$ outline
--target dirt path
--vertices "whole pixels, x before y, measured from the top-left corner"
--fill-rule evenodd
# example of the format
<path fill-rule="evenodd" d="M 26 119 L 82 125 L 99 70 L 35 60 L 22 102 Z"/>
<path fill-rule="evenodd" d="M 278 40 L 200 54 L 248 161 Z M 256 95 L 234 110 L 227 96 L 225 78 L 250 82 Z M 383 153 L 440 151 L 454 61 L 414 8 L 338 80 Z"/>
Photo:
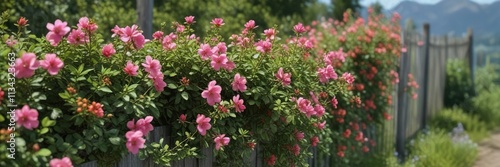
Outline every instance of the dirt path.
<path fill-rule="evenodd" d="M 475 167 L 500 167 L 500 133 L 498 132 L 493 134 L 492 134 L 490 138 L 485 141 L 481 142 L 479 145 L 479 150 L 478 157 L 474 166 Z"/>

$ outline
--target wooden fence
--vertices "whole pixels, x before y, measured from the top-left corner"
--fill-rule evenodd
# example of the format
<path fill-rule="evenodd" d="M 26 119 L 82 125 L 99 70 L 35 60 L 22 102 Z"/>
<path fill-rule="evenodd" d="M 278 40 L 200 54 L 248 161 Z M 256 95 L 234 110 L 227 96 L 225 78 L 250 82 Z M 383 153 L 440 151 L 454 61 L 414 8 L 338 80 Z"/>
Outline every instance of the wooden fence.
<path fill-rule="evenodd" d="M 403 160 L 407 153 L 405 149 L 406 140 L 412 138 L 419 130 L 426 129 L 430 118 L 443 108 L 444 91 L 446 74 L 446 65 L 448 60 L 453 59 L 463 59 L 468 63 L 471 70 L 471 79 L 474 80 L 474 71 L 473 40 L 472 30 L 470 28 L 466 37 L 430 36 L 430 24 L 424 24 L 422 34 L 414 31 L 405 31 L 402 37 L 403 44 L 407 51 L 402 54 L 399 74 L 400 82 L 397 90 L 398 94 L 396 107 L 396 150 Z M 407 87 L 408 77 L 410 73 L 414 76 L 415 81 L 419 84 L 418 95 L 417 99 L 412 99 L 410 94 L 405 91 Z"/>

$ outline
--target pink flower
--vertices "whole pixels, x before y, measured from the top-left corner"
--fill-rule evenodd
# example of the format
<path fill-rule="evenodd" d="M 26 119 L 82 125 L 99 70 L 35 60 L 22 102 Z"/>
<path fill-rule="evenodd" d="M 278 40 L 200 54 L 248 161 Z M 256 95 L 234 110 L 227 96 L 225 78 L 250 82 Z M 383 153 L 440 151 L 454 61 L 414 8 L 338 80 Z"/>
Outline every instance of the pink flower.
<path fill-rule="evenodd" d="M 34 71 L 39 67 L 39 61 L 36 60 L 36 55 L 33 53 L 22 53 L 24 54 L 20 57 L 22 58 L 17 58 L 15 62 L 15 77 L 18 78 L 28 78 L 34 75 Z"/>
<path fill-rule="evenodd" d="M 309 100 L 305 99 L 301 97 L 296 101 L 298 109 L 303 113 L 309 118 L 311 115 L 315 115 L 316 113 L 315 109 L 312 106 Z"/>
<path fill-rule="evenodd" d="M 79 29 L 75 29 L 71 31 L 67 38 L 68 43 L 75 45 L 83 44 L 87 42 L 88 40 L 88 38 L 84 32 Z"/>
<path fill-rule="evenodd" d="M 49 164 L 50 164 L 50 167 L 73 167 L 72 163 L 70 159 L 71 158 L 65 157 L 61 158 L 63 159 L 59 159 L 55 158 L 51 160 Z"/>
<path fill-rule="evenodd" d="M 6 40 L 6 43 L 8 47 L 13 47 L 16 43 L 17 45 L 17 40 L 13 38 L 15 37 L 11 36 Z"/>
<path fill-rule="evenodd" d="M 156 31 L 152 36 L 154 40 L 159 40 L 160 42 L 163 38 L 164 33 L 161 31 Z"/>
<path fill-rule="evenodd" d="M 275 75 L 275 77 L 283 84 L 281 85 L 287 86 L 291 84 L 291 74 L 289 73 L 285 73 L 283 72 L 283 68 L 279 68 L 278 72 Z"/>
<path fill-rule="evenodd" d="M 214 68 L 215 71 L 219 71 L 221 67 L 224 67 L 228 61 L 227 56 L 226 58 L 226 54 L 222 54 L 218 55 L 215 54 L 211 56 L 212 61 L 211 62 L 211 67 Z"/>
<path fill-rule="evenodd" d="M 221 146 L 225 146 L 229 144 L 230 140 L 230 138 L 229 137 L 225 137 L 225 134 L 221 134 L 214 138 L 214 141 L 216 145 L 215 148 L 216 146 L 216 150 L 219 150 Z"/>
<path fill-rule="evenodd" d="M 129 60 L 126 65 L 124 69 L 123 70 L 124 72 L 130 76 L 137 76 L 138 73 L 137 73 L 139 66 L 138 66 L 134 64 Z"/>
<path fill-rule="evenodd" d="M 214 80 L 213 80 L 208 84 L 208 88 L 201 93 L 203 94 L 201 94 L 203 98 L 207 99 L 207 103 L 211 106 L 212 106 L 216 103 L 220 102 L 221 100 L 221 95 L 220 95 L 222 88 L 218 85 L 216 85 L 216 81 Z"/>
<path fill-rule="evenodd" d="M 174 39 L 170 36 L 168 35 L 164 37 L 162 43 L 163 49 L 167 50 L 167 51 L 175 49 L 177 45 L 175 44 L 177 43 L 173 42 Z"/>
<path fill-rule="evenodd" d="M 319 137 L 317 136 L 315 136 L 310 139 L 311 143 L 311 147 L 312 145 L 314 147 L 315 145 L 316 147 L 319 142 Z"/>
<path fill-rule="evenodd" d="M 86 31 L 91 33 L 95 31 L 98 27 L 96 24 L 90 21 L 89 20 L 87 17 L 83 17 L 79 19 L 79 23 L 77 25 L 79 29 L 82 29 L 86 30 Z"/>
<path fill-rule="evenodd" d="M 146 42 L 145 37 L 141 34 L 137 36 L 135 36 L 133 37 L 133 41 L 135 49 L 137 49 L 138 50 L 143 48 Z"/>
<path fill-rule="evenodd" d="M 352 76 L 353 75 L 347 72 L 346 72 L 344 73 L 343 73 L 342 77 L 348 84 L 352 84 L 354 81 L 354 77 Z"/>
<path fill-rule="evenodd" d="M 316 116 L 318 117 L 322 117 L 324 115 L 325 111 L 324 107 L 320 104 L 316 104 L 314 108 L 315 112 L 316 112 Z"/>
<path fill-rule="evenodd" d="M 186 121 L 186 115 L 185 114 L 181 114 L 179 117 L 179 121 L 182 123 L 185 123 Z"/>
<path fill-rule="evenodd" d="M 245 22 L 245 26 L 244 24 L 246 30 L 250 30 L 256 28 L 255 23 L 255 21 L 253 20 L 249 20 L 246 24 Z"/>
<path fill-rule="evenodd" d="M 296 156 L 298 156 L 300 153 L 301 148 L 300 147 L 298 144 L 295 144 L 293 147 L 289 148 L 292 153 Z"/>
<path fill-rule="evenodd" d="M 246 108 L 244 105 L 244 100 L 240 99 L 239 100 L 240 95 L 235 95 L 237 96 L 233 96 L 233 100 L 232 98 L 236 112 L 241 113 L 239 112 L 243 112 Z"/>
<path fill-rule="evenodd" d="M 102 49 L 102 53 L 106 58 L 110 58 L 112 55 L 116 53 L 116 50 L 114 48 L 112 43 L 105 45 L 104 46 Z"/>
<path fill-rule="evenodd" d="M 277 159 L 275 155 L 274 154 L 270 156 L 266 161 L 268 166 L 274 166 Z"/>
<path fill-rule="evenodd" d="M 132 131 L 141 131 L 143 135 L 147 136 L 149 132 L 153 130 L 154 129 L 151 123 L 153 119 L 153 117 L 151 116 L 147 116 L 143 119 L 139 119 L 136 123 L 134 123 L 134 119 L 130 120 L 132 121 L 127 122 L 127 127 Z"/>
<path fill-rule="evenodd" d="M 21 126 L 29 130 L 32 130 L 33 128 L 37 128 L 39 124 L 38 117 L 38 111 L 35 109 L 30 109 L 28 105 L 24 105 L 22 109 L 17 109 L 15 112 L 15 121 L 16 119 L 17 126 Z"/>
<path fill-rule="evenodd" d="M 185 30 L 185 26 L 178 24 L 180 25 L 177 25 L 176 31 L 179 33 L 181 33 Z"/>
<path fill-rule="evenodd" d="M 337 75 L 334 70 L 332 66 L 331 65 L 327 65 L 327 67 L 323 68 L 319 68 L 317 72 L 318 76 L 319 79 L 321 83 L 325 83 L 328 82 L 329 79 L 337 79 Z"/>
<path fill-rule="evenodd" d="M 299 23 L 293 27 L 294 31 L 295 32 L 300 34 L 301 33 L 305 32 L 306 30 L 303 25 L 302 23 Z"/>
<path fill-rule="evenodd" d="M 234 62 L 229 60 L 228 61 L 223 67 L 225 69 L 229 71 L 231 71 L 236 67 Z"/>
<path fill-rule="evenodd" d="M 60 19 L 56 20 L 54 24 L 51 23 L 47 23 L 46 27 L 49 31 L 46 36 L 47 40 L 51 43 L 52 46 L 57 46 L 60 41 L 64 35 L 65 35 L 71 30 L 70 27 L 67 26 L 67 22 L 62 22 Z"/>
<path fill-rule="evenodd" d="M 200 47 L 200 49 L 198 49 L 198 54 L 201 56 L 202 60 L 206 60 L 211 57 L 214 53 L 213 53 L 211 48 L 209 44 L 201 44 Z"/>
<path fill-rule="evenodd" d="M 221 54 L 225 54 L 227 50 L 226 44 L 223 42 L 218 43 L 213 49 L 212 47 L 212 53 L 214 54 L 218 53 Z"/>
<path fill-rule="evenodd" d="M 198 113 L 196 121 L 197 125 L 197 129 L 199 133 L 203 136 L 207 135 L 206 134 L 206 131 L 210 129 L 211 127 L 210 120 L 212 120 L 208 117 L 203 116 L 205 115 L 199 114 Z"/>
<path fill-rule="evenodd" d="M 146 56 L 146 59 L 144 63 L 142 63 L 143 68 L 144 66 L 145 71 L 151 74 L 152 73 L 156 73 L 160 71 L 161 69 L 161 65 L 159 61 L 155 59 L 154 59 L 150 56 Z"/>
<path fill-rule="evenodd" d="M 195 23 L 194 18 L 196 17 L 192 16 L 186 16 L 185 19 L 185 23 L 187 24 L 191 24 Z"/>
<path fill-rule="evenodd" d="M 231 83 L 233 91 L 237 91 L 244 92 L 247 88 L 246 84 L 247 82 L 245 77 L 239 75 L 241 74 L 238 73 L 236 74 L 235 74 L 232 84 Z"/>
<path fill-rule="evenodd" d="M 417 99 L 418 95 L 415 91 L 414 93 L 413 91 L 411 99 L 412 98 L 413 99 Z"/>
<path fill-rule="evenodd" d="M 323 130 L 326 124 L 326 121 L 321 122 L 323 123 L 316 124 L 318 129 L 322 130 L 322 128 Z"/>
<path fill-rule="evenodd" d="M 333 108 L 336 109 L 338 104 L 338 99 L 337 101 L 336 97 L 333 97 L 331 101 Z"/>
<path fill-rule="evenodd" d="M 142 33 L 138 30 L 138 26 L 137 25 L 133 25 L 132 27 L 127 26 L 124 28 L 119 28 L 115 27 L 114 31 L 117 31 L 114 33 L 120 35 L 120 38 L 123 42 L 128 43 L 134 37 L 142 35 L 140 34 Z"/>
<path fill-rule="evenodd" d="M 265 41 L 260 40 L 260 41 L 255 44 L 256 48 L 256 50 L 262 53 L 269 53 L 271 51 L 272 47 L 272 43 L 267 40 Z"/>
<path fill-rule="evenodd" d="M 167 84 L 164 81 L 164 76 L 162 72 L 158 70 L 159 71 L 156 71 L 149 73 L 148 77 L 153 80 L 153 83 L 155 88 L 157 92 L 163 92 L 164 90 L 164 86 L 165 88 Z"/>
<path fill-rule="evenodd" d="M 332 63 L 336 61 L 345 62 L 345 59 L 346 55 L 342 50 L 342 48 L 341 48 L 337 51 L 332 51 L 324 55 L 323 59 L 325 63 L 325 65 L 332 65 Z"/>
<path fill-rule="evenodd" d="M 264 34 L 266 35 L 266 39 L 269 40 L 274 40 L 276 34 L 276 30 L 271 28 L 269 29 L 264 30 Z"/>
<path fill-rule="evenodd" d="M 126 133 L 127 143 L 126 141 L 126 146 L 129 152 L 130 152 L 133 154 L 137 154 L 140 148 L 144 148 L 145 139 L 143 137 L 143 133 L 140 131 L 130 131 Z"/>
<path fill-rule="evenodd" d="M 1 105 L 4 98 L 4 96 L 5 92 L 3 91 L 1 87 L 0 88 L 0 105 Z"/>
<path fill-rule="evenodd" d="M 222 27 L 220 26 L 224 25 L 223 20 L 222 18 L 214 18 L 211 22 L 210 24 L 212 24 L 216 27 Z"/>
<path fill-rule="evenodd" d="M 64 65 L 63 61 L 54 54 L 46 54 L 45 56 L 45 60 L 41 60 L 40 62 L 40 66 L 44 69 L 46 69 L 50 75 L 57 75 L 60 69 L 62 69 Z"/>
<path fill-rule="evenodd" d="M 304 133 L 296 130 L 295 131 L 294 135 L 296 140 L 299 141 L 303 139 L 304 139 Z"/>

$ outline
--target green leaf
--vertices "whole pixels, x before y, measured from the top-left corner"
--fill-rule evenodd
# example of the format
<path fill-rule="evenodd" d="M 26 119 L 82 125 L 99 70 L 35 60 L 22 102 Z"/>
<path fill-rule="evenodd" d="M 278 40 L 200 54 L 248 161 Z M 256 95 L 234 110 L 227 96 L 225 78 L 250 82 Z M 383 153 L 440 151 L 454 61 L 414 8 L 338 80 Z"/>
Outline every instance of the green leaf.
<path fill-rule="evenodd" d="M 2 115 L 0 115 L 0 122 L 4 122 L 5 121 L 5 117 Z"/>
<path fill-rule="evenodd" d="M 132 91 L 137 88 L 137 86 L 140 84 L 133 84 L 129 86 L 128 89 L 128 90 L 132 90 Z"/>
<path fill-rule="evenodd" d="M 184 100 L 188 100 L 189 98 L 189 94 L 186 92 L 182 92 L 181 95 Z"/>
<path fill-rule="evenodd" d="M 43 148 L 41 149 L 37 152 L 36 153 L 37 156 L 40 156 L 47 157 L 51 155 L 51 151 L 50 150 L 46 148 Z"/>
<path fill-rule="evenodd" d="M 112 90 L 106 86 L 102 87 L 100 87 L 99 90 L 103 92 L 112 93 Z"/>
<path fill-rule="evenodd" d="M 47 128 L 43 128 L 39 130 L 39 134 L 44 134 L 48 132 L 50 130 Z"/>
<path fill-rule="evenodd" d="M 43 117 L 42 124 L 43 127 L 48 127 L 53 126 L 57 123 L 55 121 L 51 120 L 47 117 L 45 117 L 44 119 Z"/>
<path fill-rule="evenodd" d="M 173 83 L 169 83 L 171 84 L 168 84 L 168 88 L 173 89 L 177 89 L 177 85 Z"/>
<path fill-rule="evenodd" d="M 121 138 L 119 137 L 110 137 L 109 140 L 112 144 L 116 145 L 120 145 L 121 141 Z"/>

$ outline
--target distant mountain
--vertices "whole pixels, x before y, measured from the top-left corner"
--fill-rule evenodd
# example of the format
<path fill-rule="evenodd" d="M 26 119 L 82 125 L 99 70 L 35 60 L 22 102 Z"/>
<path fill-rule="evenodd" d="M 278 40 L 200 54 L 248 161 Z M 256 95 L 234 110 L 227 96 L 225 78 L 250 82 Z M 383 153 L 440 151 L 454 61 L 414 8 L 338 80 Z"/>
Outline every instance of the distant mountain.
<path fill-rule="evenodd" d="M 403 23 L 410 18 L 415 22 L 419 29 L 424 22 L 430 23 L 431 29 L 431 34 L 442 35 L 451 33 L 455 35 L 460 35 L 466 33 L 469 27 L 473 29 L 474 35 L 479 37 L 490 36 L 500 34 L 500 0 L 490 4 L 479 4 L 470 0 L 443 0 L 438 3 L 433 5 L 423 4 L 413 1 L 403 1 L 399 4 L 389 11 L 391 12 L 397 12 L 403 17 Z"/>

